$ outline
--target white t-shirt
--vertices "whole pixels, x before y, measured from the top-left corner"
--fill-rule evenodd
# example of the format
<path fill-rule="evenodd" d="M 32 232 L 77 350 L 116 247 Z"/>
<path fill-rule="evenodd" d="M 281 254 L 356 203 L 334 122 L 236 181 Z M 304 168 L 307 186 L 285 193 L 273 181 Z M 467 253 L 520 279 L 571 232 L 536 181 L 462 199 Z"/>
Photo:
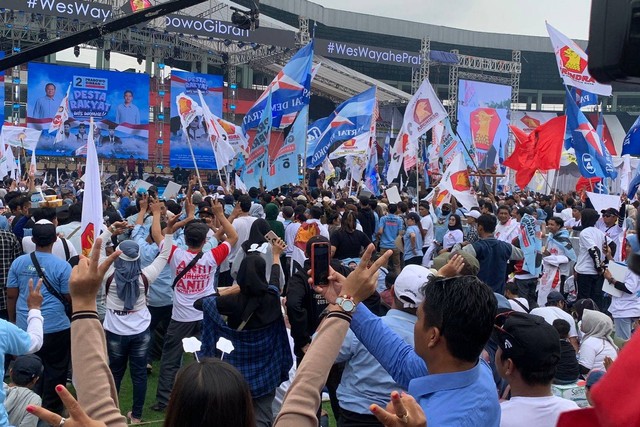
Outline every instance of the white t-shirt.
<path fill-rule="evenodd" d="M 433 220 L 430 215 L 425 215 L 427 216 L 421 217 L 421 223 L 422 227 L 426 232 L 425 236 L 423 240 L 423 248 L 428 247 L 432 244 L 435 237 L 434 232 Z"/>
<path fill-rule="evenodd" d="M 450 230 L 446 232 L 443 238 L 443 248 L 448 250 L 452 248 L 455 244 L 463 242 L 464 238 L 462 230 L 454 229 L 456 230 Z"/>
<path fill-rule="evenodd" d="M 509 302 L 511 306 L 512 310 L 523 313 L 528 313 L 529 308 L 529 304 L 527 300 L 524 298 L 520 297 L 512 299 L 508 299 Z M 522 306 L 526 307 L 526 311 L 523 307 Z M 520 304 L 517 303 L 519 302 Z"/>
<path fill-rule="evenodd" d="M 224 261 L 230 253 L 231 247 L 227 241 L 209 251 L 205 252 L 196 265 L 187 272 L 175 286 L 173 304 L 172 319 L 181 322 L 190 322 L 203 320 L 203 313 L 193 307 L 193 303 L 200 298 L 211 295 L 216 292 L 215 273 L 218 265 Z M 197 254 L 187 250 L 181 249 L 174 245 L 168 260 L 176 277 L 187 266 Z"/>
<path fill-rule="evenodd" d="M 578 337 L 578 333 L 576 327 L 575 321 L 571 315 L 558 307 L 552 306 L 546 307 L 539 307 L 531 310 L 530 314 L 540 316 L 544 318 L 546 322 L 552 325 L 554 320 L 559 319 L 563 319 L 567 321 L 570 326 L 569 337 Z"/>
<path fill-rule="evenodd" d="M 61 233 L 75 248 L 77 253 L 80 253 L 82 250 L 81 238 L 82 230 L 80 230 L 81 224 L 78 220 L 70 223 L 62 225 L 57 226 L 56 231 L 57 233 Z"/>
<path fill-rule="evenodd" d="M 568 411 L 579 409 L 578 405 L 573 401 L 556 396 L 547 396 L 543 397 L 513 397 L 509 400 L 501 403 L 501 416 L 500 427 L 520 427 L 524 426 L 547 427 L 555 427 L 561 413 Z"/>
<path fill-rule="evenodd" d="M 65 261 L 69 261 L 68 260 L 65 253 L 64 246 L 62 240 L 59 236 L 54 243 L 52 249 L 52 254 L 57 257 Z M 22 246 L 24 254 L 29 254 L 35 251 L 36 247 L 32 240 L 32 236 L 25 236 L 22 240 Z M 68 240 L 64 239 L 66 241 L 69 252 L 69 258 L 78 255 L 76 249 L 72 243 Z"/>
<path fill-rule="evenodd" d="M 597 247 L 602 257 L 602 249 L 605 242 L 605 234 L 600 230 L 594 227 L 588 227 L 580 232 L 579 239 L 579 249 L 576 264 L 574 268 L 577 273 L 593 275 L 598 274 L 597 270 L 595 269 L 593 260 L 589 253 L 589 248 Z"/>
<path fill-rule="evenodd" d="M 595 227 L 602 231 L 606 235 L 609 242 L 614 241 L 618 244 L 618 237 L 623 231 L 621 227 L 616 223 L 610 227 L 605 224 L 601 217 L 596 223 Z"/>
<path fill-rule="evenodd" d="M 513 239 L 517 237 L 519 233 L 520 229 L 519 223 L 514 219 L 510 218 L 505 225 L 498 223 L 495 230 L 494 237 L 498 240 L 506 242 L 511 243 Z"/>
<path fill-rule="evenodd" d="M 610 342 L 603 338 L 589 337 L 582 342 L 581 341 L 580 349 L 578 353 L 578 359 L 580 364 L 586 368 L 590 369 L 604 369 L 604 358 L 608 356 L 614 361 L 617 357 L 617 351 Z"/>
<path fill-rule="evenodd" d="M 632 294 L 624 293 L 619 297 L 612 296 L 610 305 L 608 309 L 614 319 L 640 317 L 640 276 L 628 270 L 625 278 L 614 278 L 617 280 L 624 281 L 625 286 Z"/>

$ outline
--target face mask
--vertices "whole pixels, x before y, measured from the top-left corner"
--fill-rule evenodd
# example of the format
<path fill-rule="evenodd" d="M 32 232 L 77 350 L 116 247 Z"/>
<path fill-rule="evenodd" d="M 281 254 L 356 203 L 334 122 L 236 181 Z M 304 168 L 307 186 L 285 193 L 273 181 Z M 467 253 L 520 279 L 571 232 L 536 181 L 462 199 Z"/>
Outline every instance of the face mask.
<path fill-rule="evenodd" d="M 451 211 L 448 209 L 443 209 L 442 212 L 443 215 L 448 215 Z"/>

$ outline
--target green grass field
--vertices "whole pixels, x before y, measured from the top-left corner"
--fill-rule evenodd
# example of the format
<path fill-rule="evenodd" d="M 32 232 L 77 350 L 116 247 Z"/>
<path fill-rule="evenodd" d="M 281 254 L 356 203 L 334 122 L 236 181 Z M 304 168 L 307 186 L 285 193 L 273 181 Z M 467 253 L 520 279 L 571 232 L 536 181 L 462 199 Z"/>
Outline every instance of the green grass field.
<path fill-rule="evenodd" d="M 144 409 L 143 414 L 143 421 L 140 425 L 155 427 L 159 427 L 163 426 L 164 414 L 152 410 L 151 408 L 155 403 L 155 396 L 158 379 L 159 361 L 154 363 L 152 373 L 148 377 L 148 383 Z M 122 414 L 126 416 L 127 412 L 131 411 L 132 395 L 132 386 L 128 369 L 123 379 L 119 399 Z M 327 401 L 322 406 L 331 415 L 332 413 L 331 408 Z M 193 363 L 193 358 L 185 355 L 184 363 Z M 330 415 L 330 427 L 335 427 L 335 423 L 332 416 Z"/>

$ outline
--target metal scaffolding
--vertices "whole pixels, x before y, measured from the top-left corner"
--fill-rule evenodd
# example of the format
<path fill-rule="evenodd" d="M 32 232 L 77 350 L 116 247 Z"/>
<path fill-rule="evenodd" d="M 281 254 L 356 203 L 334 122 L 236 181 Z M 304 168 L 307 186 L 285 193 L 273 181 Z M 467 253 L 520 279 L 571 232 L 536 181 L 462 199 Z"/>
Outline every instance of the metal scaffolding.
<path fill-rule="evenodd" d="M 421 40 L 420 58 L 420 67 L 412 68 L 412 78 L 411 82 L 412 94 L 416 93 L 423 81 L 429 77 L 430 55 L 430 38 L 426 37 Z"/>

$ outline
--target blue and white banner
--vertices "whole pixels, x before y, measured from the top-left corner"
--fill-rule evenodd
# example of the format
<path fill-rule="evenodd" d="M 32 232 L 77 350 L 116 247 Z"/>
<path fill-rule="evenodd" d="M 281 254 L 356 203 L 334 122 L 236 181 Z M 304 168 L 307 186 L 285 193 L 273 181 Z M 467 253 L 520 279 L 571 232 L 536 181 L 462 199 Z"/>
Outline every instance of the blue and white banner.
<path fill-rule="evenodd" d="M 255 137 L 251 145 L 251 149 L 248 155 L 242 176 L 242 180 L 248 188 L 254 187 L 259 188 L 261 180 L 264 185 L 266 176 L 268 159 L 268 150 L 270 142 L 270 136 L 272 127 L 271 104 L 271 95 L 269 94 L 264 105 L 262 117 L 259 123 Z"/>
<path fill-rule="evenodd" d="M 536 219 L 532 216 L 526 213 L 522 218 L 520 224 L 520 232 L 519 236 L 520 246 L 524 254 L 524 259 L 523 270 L 524 270 L 536 276 L 540 274 L 541 267 L 541 259 L 538 255 L 541 251 L 542 247 L 541 240 L 537 237 L 536 230 Z"/>
<path fill-rule="evenodd" d="M 298 163 L 299 155 L 304 155 L 308 122 L 308 114 L 309 108 L 307 104 L 300 112 L 288 134 L 281 145 L 272 141 L 268 149 L 269 166 L 265 185 L 267 189 L 273 189 L 286 184 L 299 184 Z"/>

